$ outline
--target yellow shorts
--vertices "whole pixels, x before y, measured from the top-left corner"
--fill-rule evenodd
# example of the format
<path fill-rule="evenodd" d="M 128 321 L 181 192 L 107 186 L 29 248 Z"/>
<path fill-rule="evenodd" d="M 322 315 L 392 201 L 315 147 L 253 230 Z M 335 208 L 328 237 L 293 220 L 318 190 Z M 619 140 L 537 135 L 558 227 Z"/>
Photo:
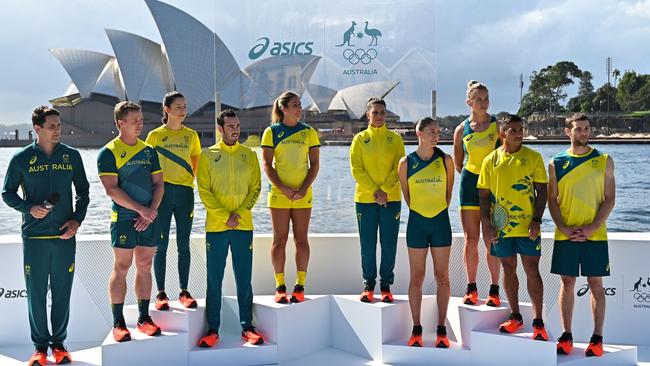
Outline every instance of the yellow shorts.
<path fill-rule="evenodd" d="M 289 209 L 293 208 L 297 209 L 308 208 L 312 208 L 312 187 L 309 188 L 306 195 L 301 199 L 293 201 L 287 197 L 278 189 L 274 186 L 272 186 L 270 192 L 268 193 L 267 206 L 270 208 L 282 208 Z"/>

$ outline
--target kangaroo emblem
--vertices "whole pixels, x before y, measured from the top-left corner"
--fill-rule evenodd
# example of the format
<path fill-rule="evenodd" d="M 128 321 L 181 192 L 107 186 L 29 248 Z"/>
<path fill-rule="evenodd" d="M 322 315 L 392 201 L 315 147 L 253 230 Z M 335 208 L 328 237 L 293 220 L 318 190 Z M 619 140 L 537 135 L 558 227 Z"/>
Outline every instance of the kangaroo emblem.
<path fill-rule="evenodd" d="M 352 21 L 352 23 L 351 27 L 346 30 L 343 36 L 343 43 L 339 45 L 336 45 L 336 47 L 345 46 L 343 45 L 350 46 L 355 46 L 350 44 L 350 40 L 353 33 L 354 33 L 354 29 L 356 25 L 356 21 Z"/>

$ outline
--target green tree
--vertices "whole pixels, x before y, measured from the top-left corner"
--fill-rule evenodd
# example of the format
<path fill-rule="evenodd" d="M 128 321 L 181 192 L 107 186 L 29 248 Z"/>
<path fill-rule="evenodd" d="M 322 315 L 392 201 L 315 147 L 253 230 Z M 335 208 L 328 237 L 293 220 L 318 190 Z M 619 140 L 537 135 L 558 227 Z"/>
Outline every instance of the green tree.
<path fill-rule="evenodd" d="M 607 107 L 608 97 L 609 95 L 609 111 L 614 112 L 621 111 L 621 108 L 616 98 L 617 92 L 616 88 L 610 84 L 606 84 L 600 87 L 594 94 L 594 96 L 591 102 L 594 111 L 607 112 Z"/>
<path fill-rule="evenodd" d="M 638 74 L 633 71 L 626 71 L 621 78 L 618 84 L 616 98 L 622 110 L 626 112 L 631 112 L 641 110 L 646 110 L 650 102 L 648 94 L 648 87 L 644 88 L 650 81 L 650 75 Z"/>
<path fill-rule="evenodd" d="M 563 90 L 568 86 L 574 83 L 573 79 L 581 77 L 582 72 L 575 63 L 568 61 L 561 61 L 554 65 L 550 65 L 538 71 L 534 71 L 530 77 L 531 82 L 527 93 L 522 99 L 522 104 L 520 108 L 520 114 L 524 115 L 528 115 L 534 112 L 546 112 L 553 114 L 562 110 L 561 103 L 566 99 L 567 95 Z"/>
<path fill-rule="evenodd" d="M 617 87 L 617 83 L 618 79 L 619 78 L 621 74 L 620 70 L 616 69 L 615 68 L 612 72 L 612 76 L 614 77 L 615 81 L 615 82 L 614 86 Z"/>
<path fill-rule="evenodd" d="M 592 101 L 595 95 L 593 86 L 592 82 L 593 76 L 589 71 L 583 71 L 580 77 L 580 80 L 577 97 L 571 98 L 567 104 L 567 110 L 573 112 L 588 112 L 592 110 Z"/>

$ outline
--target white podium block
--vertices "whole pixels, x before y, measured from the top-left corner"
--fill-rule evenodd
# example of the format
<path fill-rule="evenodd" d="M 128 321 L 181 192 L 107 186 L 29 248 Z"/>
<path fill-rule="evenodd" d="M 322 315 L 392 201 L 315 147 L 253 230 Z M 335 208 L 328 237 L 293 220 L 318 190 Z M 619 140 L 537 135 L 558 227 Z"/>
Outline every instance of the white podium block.
<path fill-rule="evenodd" d="M 74 365 L 93 366 L 100 366 L 102 361 L 101 356 L 101 347 L 98 347 L 96 342 L 66 342 L 67 349 L 69 350 Z M 35 348 L 31 345 L 20 345 L 22 346 L 0 347 L 0 365 L 5 366 L 24 366 L 33 353 Z M 48 364 L 54 364 L 54 359 L 49 349 Z"/>
<path fill-rule="evenodd" d="M 392 304 L 380 302 L 377 298 L 371 303 L 360 302 L 358 295 L 334 295 L 332 299 L 332 343 L 332 347 L 363 357 L 369 358 L 377 361 L 382 359 L 382 344 L 393 341 L 407 340 L 411 332 L 412 320 L 407 295 L 394 295 L 395 300 Z M 422 298 L 422 313 L 425 318 L 431 312 L 426 310 L 432 302 L 432 296 Z"/>
<path fill-rule="evenodd" d="M 557 355 L 557 365 L 570 366 L 588 366 L 593 365 L 624 366 L 637 365 L 638 361 L 637 351 L 637 347 L 633 346 L 612 345 L 604 344 L 604 353 L 602 357 L 585 357 L 585 351 L 588 345 L 589 344 L 578 343 L 574 343 L 574 347 L 572 351 L 569 355 Z"/>
<path fill-rule="evenodd" d="M 507 333 L 501 333 L 498 328 L 493 327 L 488 329 L 476 331 L 472 331 L 472 363 L 476 364 L 489 365 L 520 364 L 526 360 L 525 362 L 532 365 L 555 365 L 557 358 L 556 344 L 552 335 L 549 333 L 549 341 L 532 340 L 533 333 L 531 324 L 526 324 L 520 331 L 511 334 Z"/>
<path fill-rule="evenodd" d="M 411 365 L 430 365 L 434 364 L 447 365 L 469 365 L 471 358 L 471 351 L 450 339 L 451 347 L 447 349 L 439 348 L 435 348 L 434 344 L 436 337 L 435 333 L 424 333 L 423 336 L 424 347 L 411 347 L 407 346 L 408 339 L 401 341 L 394 341 L 383 345 L 383 354 L 382 362 L 388 364 Z"/>
<path fill-rule="evenodd" d="M 267 341 L 277 345 L 278 362 L 289 360 L 301 357 L 328 347 L 330 343 L 330 297 L 325 295 L 306 296 L 305 302 L 293 304 L 275 304 L 273 296 L 255 296 L 253 310 L 254 318 L 253 323 Z"/>
<path fill-rule="evenodd" d="M 169 301 L 170 309 L 166 311 L 162 311 L 156 310 L 154 304 L 150 304 L 149 314 L 154 322 L 160 327 L 163 332 L 182 333 L 187 333 L 187 344 L 186 351 L 194 347 L 206 331 L 205 299 L 197 299 L 197 307 L 193 309 L 186 308 L 177 301 Z M 124 307 L 124 315 L 127 327 L 135 327 L 139 315 L 137 305 L 128 305 Z"/>
<path fill-rule="evenodd" d="M 148 336 L 138 331 L 134 328 L 129 327 L 132 339 L 129 341 L 118 343 L 113 338 L 112 332 L 108 334 L 101 346 L 102 352 L 102 366 L 142 365 L 158 365 L 181 366 L 188 365 L 187 338 L 187 333 L 181 333 L 163 332 L 161 335 L 153 337 Z"/>
<path fill-rule="evenodd" d="M 484 304 L 476 306 L 463 304 L 461 298 L 453 298 L 453 303 L 458 311 L 458 320 L 460 324 L 460 335 L 458 341 L 465 347 L 472 349 L 472 331 L 477 330 L 490 330 L 494 329 L 498 330 L 500 324 L 509 318 L 511 311 L 507 302 L 502 302 L 500 307 L 491 307 Z M 525 323 L 529 325 L 532 321 L 532 306 L 527 303 L 520 303 L 520 311 Z M 450 308 L 452 308 L 452 302 L 450 302 Z M 450 315 L 453 312 L 449 311 Z"/>
<path fill-rule="evenodd" d="M 189 353 L 189 365 L 194 366 L 229 365 L 235 366 L 264 365 L 273 364 L 277 363 L 277 345 L 269 343 L 265 338 L 265 344 L 259 345 L 252 345 L 242 340 L 239 334 L 224 333 L 220 335 L 220 340 L 213 348 L 202 348 L 197 346 L 191 349 Z"/>

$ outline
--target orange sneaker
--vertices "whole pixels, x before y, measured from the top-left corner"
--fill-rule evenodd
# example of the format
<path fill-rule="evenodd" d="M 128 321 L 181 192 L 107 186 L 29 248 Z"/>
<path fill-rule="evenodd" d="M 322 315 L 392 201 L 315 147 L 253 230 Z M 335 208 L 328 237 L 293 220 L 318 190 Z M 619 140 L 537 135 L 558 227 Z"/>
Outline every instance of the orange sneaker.
<path fill-rule="evenodd" d="M 381 291 L 381 301 L 385 303 L 390 303 L 394 302 L 393 296 L 391 292 L 389 287 L 384 287 L 380 289 Z"/>
<path fill-rule="evenodd" d="M 467 291 L 463 298 L 463 303 L 467 305 L 478 305 L 478 294 L 477 290 Z"/>
<path fill-rule="evenodd" d="M 496 307 L 499 307 L 501 303 L 500 299 L 499 294 L 489 294 L 487 298 L 486 306 Z"/>
<path fill-rule="evenodd" d="M 284 285 L 280 285 L 282 286 L 277 287 L 275 291 L 275 296 L 274 301 L 277 303 L 285 304 L 288 302 L 286 290 L 286 286 Z"/>
<path fill-rule="evenodd" d="M 250 344 L 255 345 L 260 345 L 264 343 L 264 340 L 261 334 L 259 334 L 255 328 L 251 326 L 242 331 L 241 336 L 242 340 L 246 341 Z"/>
<path fill-rule="evenodd" d="M 533 334 L 532 339 L 535 340 L 544 341 L 548 341 L 548 335 L 543 324 L 541 326 L 539 325 L 535 325 L 534 323 L 533 328 Z"/>
<path fill-rule="evenodd" d="M 114 339 L 117 342 L 121 342 L 130 341 L 131 339 L 131 335 L 129 331 L 125 325 L 123 321 L 122 323 L 120 323 L 114 324 L 113 330 L 112 331 Z"/>
<path fill-rule="evenodd" d="M 447 335 L 446 334 L 442 335 L 441 334 L 437 334 L 437 337 L 435 343 L 435 347 L 438 348 L 448 348 L 450 347 L 450 343 Z"/>
<path fill-rule="evenodd" d="M 563 355 L 567 355 L 571 353 L 573 346 L 573 341 L 572 336 L 570 333 L 564 332 L 560 338 L 558 339 L 557 348 L 557 353 Z"/>
<path fill-rule="evenodd" d="M 423 341 L 422 336 L 421 334 L 417 335 L 413 333 L 408 341 L 407 345 L 411 347 L 423 347 Z"/>
<path fill-rule="evenodd" d="M 39 350 L 36 350 L 29 360 L 28 363 L 29 366 L 45 366 L 47 363 L 47 351 L 44 352 Z"/>
<path fill-rule="evenodd" d="M 589 344 L 584 354 L 588 357 L 600 357 L 604 354 L 603 348 L 602 337 L 592 336 Z"/>
<path fill-rule="evenodd" d="M 61 344 L 56 344 L 58 345 L 52 345 L 52 353 L 56 364 L 67 364 L 72 362 L 72 359 L 69 353 L 65 347 Z"/>
<path fill-rule="evenodd" d="M 523 320 L 519 320 L 515 318 L 513 314 L 511 314 L 508 320 L 507 320 L 501 324 L 499 328 L 500 332 L 505 333 L 513 333 L 523 327 Z"/>
<path fill-rule="evenodd" d="M 298 303 L 303 302 L 305 298 L 304 295 L 304 286 L 297 284 L 296 284 L 292 293 L 290 300 L 290 302 L 294 303 Z"/>
<path fill-rule="evenodd" d="M 212 347 L 217 344 L 219 340 L 219 336 L 217 331 L 210 329 L 205 336 L 200 339 L 198 343 L 199 348 L 200 347 L 207 348 Z"/>
<path fill-rule="evenodd" d="M 155 309 L 161 311 L 165 311 L 169 310 L 169 300 L 165 292 L 163 291 L 157 294 L 155 302 Z"/>
<path fill-rule="evenodd" d="M 374 290 L 371 288 L 367 286 L 366 286 L 360 296 L 360 301 L 362 302 L 371 303 L 373 300 L 374 294 Z"/>
<path fill-rule="evenodd" d="M 136 326 L 137 330 L 149 336 L 157 336 L 161 334 L 161 328 L 154 323 L 151 317 L 147 318 L 142 321 L 138 321 Z"/>
<path fill-rule="evenodd" d="M 187 290 L 182 290 L 180 294 L 179 295 L 179 302 L 186 308 L 195 308 L 197 307 L 197 303 L 196 301 L 190 294 Z"/>

